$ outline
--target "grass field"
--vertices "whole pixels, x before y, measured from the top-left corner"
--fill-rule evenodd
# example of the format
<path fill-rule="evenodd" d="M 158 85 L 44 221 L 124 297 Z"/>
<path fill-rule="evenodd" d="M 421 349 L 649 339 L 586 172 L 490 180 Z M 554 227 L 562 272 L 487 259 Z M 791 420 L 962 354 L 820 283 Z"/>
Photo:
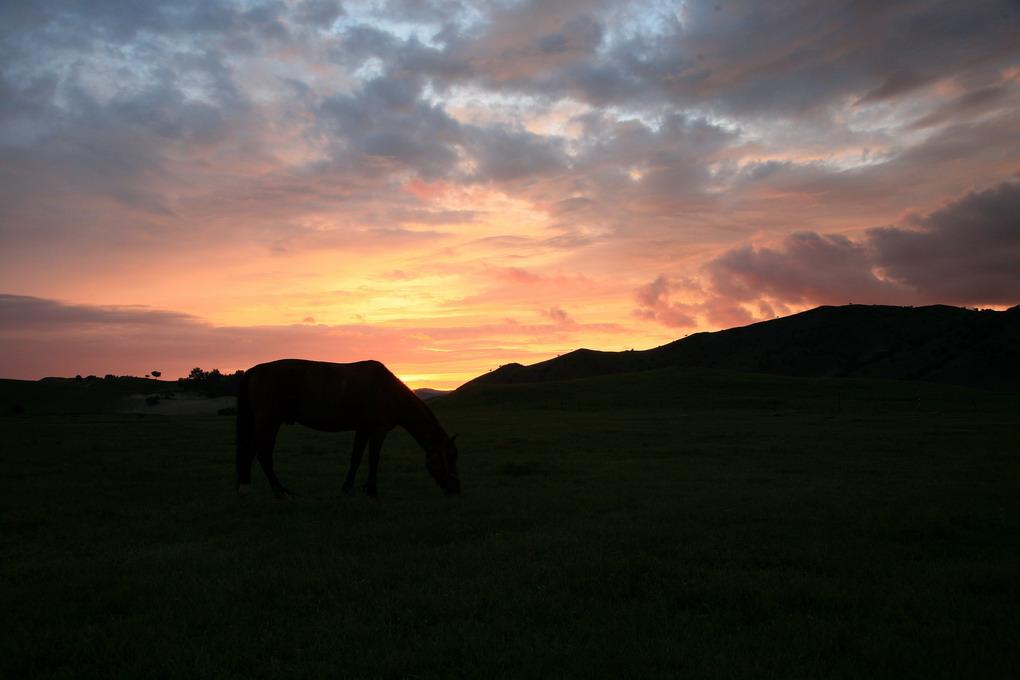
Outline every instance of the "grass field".
<path fill-rule="evenodd" d="M 395 431 L 383 452 L 379 499 L 339 494 L 352 437 L 286 427 L 278 445 L 277 472 L 301 497 L 275 502 L 257 469 L 253 496 L 243 502 L 234 497 L 232 417 L 41 416 L 0 418 L 0 554 L 2 558 L 0 678 L 263 678 L 736 678 L 1013 678 L 1020 663 L 1020 451 L 1016 443 L 1020 397 L 921 384 L 790 379 L 698 370 L 672 370 L 552 384 L 486 387 L 431 402 L 448 432 L 458 432 L 464 494 L 446 497 L 424 470 L 423 455 L 403 431 Z"/>

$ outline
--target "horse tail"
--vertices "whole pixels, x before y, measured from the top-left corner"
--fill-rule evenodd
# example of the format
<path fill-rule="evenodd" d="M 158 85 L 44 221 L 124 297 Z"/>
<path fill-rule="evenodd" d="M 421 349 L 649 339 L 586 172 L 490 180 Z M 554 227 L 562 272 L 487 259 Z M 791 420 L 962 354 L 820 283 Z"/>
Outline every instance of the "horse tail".
<path fill-rule="evenodd" d="M 249 393 L 250 374 L 246 372 L 240 382 L 237 400 L 236 433 L 236 481 L 238 493 L 245 494 L 250 491 L 251 477 L 251 468 L 255 455 L 255 444 L 254 440 L 255 424 L 255 419 Z"/>

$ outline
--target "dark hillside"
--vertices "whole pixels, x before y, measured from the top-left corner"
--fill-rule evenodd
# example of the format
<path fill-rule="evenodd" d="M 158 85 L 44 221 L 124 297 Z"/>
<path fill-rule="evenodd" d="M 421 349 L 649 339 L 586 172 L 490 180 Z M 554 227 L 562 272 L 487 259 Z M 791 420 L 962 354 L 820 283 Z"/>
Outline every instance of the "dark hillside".
<path fill-rule="evenodd" d="M 700 412 L 757 412 L 772 416 L 787 414 L 831 416 L 878 412 L 889 414 L 954 413 L 969 409 L 977 409 L 987 413 L 1011 414 L 1015 412 L 1020 394 L 1008 395 L 944 384 L 866 379 L 808 378 L 692 367 L 679 367 L 575 379 L 506 385 L 471 383 L 436 401 L 436 409 L 475 410 L 487 414 L 506 411 L 611 413 L 640 412 L 647 415 L 658 410 L 682 417 Z"/>
<path fill-rule="evenodd" d="M 604 352 L 582 349 L 528 367 L 512 363 L 466 383 L 508 384 L 559 380 L 672 367 L 703 367 L 801 377 L 842 377 L 920 380 L 982 388 L 1005 389 L 1020 387 L 1020 306 L 1003 312 L 942 306 L 910 307 L 852 305 L 837 307 L 825 306 L 779 319 L 712 333 L 700 333 L 645 351 Z"/>
<path fill-rule="evenodd" d="M 0 379 L 0 415 L 78 414 L 87 413 L 108 413 L 117 411 L 127 396 L 136 393 L 160 393 L 175 390 L 175 384 L 152 379 L 131 377 L 111 377 L 104 379 L 91 377 L 86 379 L 50 378 L 34 381 Z"/>

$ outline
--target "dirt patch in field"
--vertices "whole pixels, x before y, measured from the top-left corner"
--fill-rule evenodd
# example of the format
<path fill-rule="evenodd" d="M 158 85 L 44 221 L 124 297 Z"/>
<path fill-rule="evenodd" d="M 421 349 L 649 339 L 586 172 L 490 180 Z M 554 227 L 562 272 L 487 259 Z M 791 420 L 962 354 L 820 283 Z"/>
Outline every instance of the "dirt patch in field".
<path fill-rule="evenodd" d="M 133 413 L 167 415 L 215 415 L 222 409 L 236 407 L 236 397 L 222 397 L 210 398 L 199 395 L 183 394 L 175 394 L 171 397 L 165 397 L 158 395 L 135 394 L 126 398 L 123 406 L 120 410 L 125 413 Z"/>

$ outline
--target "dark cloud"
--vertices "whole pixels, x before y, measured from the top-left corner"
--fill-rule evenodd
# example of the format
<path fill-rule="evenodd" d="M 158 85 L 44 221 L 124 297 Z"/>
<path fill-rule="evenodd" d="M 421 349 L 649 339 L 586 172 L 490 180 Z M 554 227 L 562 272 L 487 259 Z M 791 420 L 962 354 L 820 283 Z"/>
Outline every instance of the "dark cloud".
<path fill-rule="evenodd" d="M 141 0 L 86 0 L 77 2 L 63 2 L 1 3 L 0 18 L 5 26 L 16 30 L 13 34 L 25 41 L 37 41 L 62 47 L 79 47 L 94 39 L 124 42 L 135 39 L 140 33 L 167 34 L 221 32 L 229 29 L 235 24 L 238 13 L 232 3 L 219 0 L 181 0 L 170 3 L 154 3 Z"/>
<path fill-rule="evenodd" d="M 30 296 L 0 294 L 0 334 L 23 331 L 58 330 L 72 328 L 81 329 L 102 327 L 117 330 L 129 327 L 156 329 L 182 325 L 204 325 L 198 318 L 187 314 L 138 306 L 99 306 L 75 304 Z"/>
<path fill-rule="evenodd" d="M 330 27 L 336 19 L 344 15 L 344 8 L 338 0 L 304 0 L 295 7 L 294 12 L 295 19 L 299 22 L 325 28 Z"/>
<path fill-rule="evenodd" d="M 745 246 L 731 250 L 710 262 L 707 268 L 713 292 L 724 298 L 744 302 L 774 298 L 789 304 L 843 304 L 865 300 L 875 303 L 905 303 L 909 301 L 909 292 L 895 284 L 878 279 L 872 272 L 872 264 L 866 247 L 840 235 L 822 235 L 811 232 L 797 232 L 785 238 L 778 248 Z"/>
<path fill-rule="evenodd" d="M 594 13 L 604 3 L 587 0 L 561 0 L 555 3 L 542 0 L 526 0 L 508 7 L 499 8 L 492 12 L 489 25 L 467 43 L 457 46 L 460 53 L 472 66 L 472 76 L 494 85 L 518 83 L 524 88 L 529 87 L 528 83 L 571 64 L 593 57 L 602 40 L 603 30 Z"/>
<path fill-rule="evenodd" d="M 457 148 L 462 142 L 461 126 L 440 107 L 423 100 L 422 91 L 425 83 L 421 78 L 377 78 L 367 82 L 363 88 L 352 94 L 339 94 L 325 100 L 317 106 L 317 128 L 328 137 L 333 161 L 342 165 L 358 166 L 365 157 L 377 159 L 387 172 L 413 170 L 423 179 L 430 181 L 447 176 L 454 170 L 458 161 Z"/>
<path fill-rule="evenodd" d="M 711 210 L 722 197 L 716 189 L 722 175 L 711 167 L 716 158 L 734 139 L 734 134 L 701 118 L 668 111 L 652 121 L 634 119 L 621 121 L 600 113 L 592 113 L 579 117 L 584 144 L 575 147 L 569 163 L 570 190 L 574 215 L 564 213 L 562 204 L 552 205 L 552 215 L 597 227 L 605 227 L 618 234 L 628 234 L 648 227 L 647 216 L 654 215 L 673 218 L 680 215 Z M 579 198 L 594 201 L 596 210 L 577 211 Z"/>
<path fill-rule="evenodd" d="M 399 16 L 409 21 L 428 23 L 444 23 L 465 10 L 471 3 L 458 0 L 391 0 L 384 9 L 380 9 L 380 15 L 385 17 L 394 15 Z"/>
<path fill-rule="evenodd" d="M 912 228 L 892 227 L 871 229 L 863 240 L 855 241 L 840 235 L 799 232 L 786 237 L 777 248 L 744 246 L 730 250 L 706 264 L 713 295 L 740 302 L 772 300 L 791 305 L 840 304 L 860 302 L 895 304 L 934 303 L 972 305 L 1012 305 L 1020 301 L 1020 209 L 1020 183 L 1010 181 L 990 190 L 971 194 L 931 214 L 910 219 Z"/>
<path fill-rule="evenodd" d="M 911 129 L 922 129 L 967 117 L 967 118 L 982 114 L 988 110 L 996 108 L 1008 94 L 1006 88 L 999 86 L 993 86 L 979 89 L 965 94 L 949 102 L 935 111 L 921 118 L 911 125 Z"/>
<path fill-rule="evenodd" d="M 687 2 L 674 33 L 662 36 L 651 56 L 636 61 L 625 54 L 613 55 L 615 63 L 628 64 L 630 72 L 643 83 L 646 98 L 657 90 L 682 103 L 710 102 L 713 107 L 748 116 L 785 112 L 796 115 L 859 94 L 864 104 L 901 96 L 929 82 L 982 69 L 990 63 L 1016 63 L 1015 36 L 1019 14 L 1015 5 L 1004 0 L 963 4 L 950 1 L 915 0 L 895 3 L 820 3 L 780 2 L 760 3 L 749 0 L 745 2 Z M 986 64 L 973 59 L 977 53 L 986 55 Z"/>
<path fill-rule="evenodd" d="M 857 105 L 865 105 L 874 104 L 900 96 L 932 82 L 933 76 L 922 76 L 916 73 L 901 71 L 892 72 L 877 88 L 868 92 L 857 101 Z"/>
<path fill-rule="evenodd" d="M 1009 182 L 990 190 L 974 193 L 931 214 L 912 218 L 911 229 L 892 227 L 869 230 L 868 237 L 874 260 L 887 277 L 913 289 L 930 301 L 964 305 L 981 304 L 1014 305 L 1020 302 L 1020 182 Z"/>
<path fill-rule="evenodd" d="M 466 147 L 477 166 L 471 177 L 474 181 L 489 181 L 504 182 L 525 179 L 536 179 L 563 171 L 569 162 L 561 139 L 546 135 L 540 135 L 524 130 L 513 129 L 505 126 L 471 127 L 466 129 Z"/>
<path fill-rule="evenodd" d="M 1010 62 L 1005 40 L 1017 16 L 1009 4 L 904 2 L 895 4 L 686 2 L 680 14 L 667 5 L 636 20 L 635 10 L 605 2 L 523 2 L 510 7 L 452 1 L 439 3 L 403 0 L 375 10 L 380 23 L 357 22 L 338 1 L 310 0 L 300 3 L 266 2 L 245 7 L 227 2 L 150 3 L 112 0 L 76 3 L 53 10 L 4 5 L 8 19 L 25 30 L 6 46 L 9 68 L 0 70 L 1 114 L 18 137 L 103 140 L 97 145 L 79 144 L 80 166 L 106 167 L 111 182 L 139 183 L 138 164 L 160 165 L 197 148 L 232 142 L 254 157 L 268 141 L 241 137 L 239 130 L 270 129 L 282 119 L 305 127 L 304 138 L 327 143 L 332 167 L 384 177 L 409 170 L 427 179 L 453 178 L 462 160 L 476 167 L 475 181 L 508 181 L 560 173 L 570 165 L 580 172 L 633 162 L 646 165 L 633 205 L 639 211 L 677 210 L 721 175 L 708 170 L 711 155 L 733 141 L 736 130 L 706 123 L 696 130 L 692 116 L 662 112 L 661 106 L 705 106 L 755 120 L 764 115 L 818 108 L 855 92 L 863 104 L 898 97 L 926 84 L 934 72 L 942 79 L 968 76 L 972 90 L 917 120 L 918 127 L 941 124 L 1006 101 L 1002 89 L 973 74 Z M 569 95 L 602 107 L 642 111 L 657 129 L 603 136 L 615 120 L 576 143 L 570 153 L 594 164 L 568 159 L 561 139 L 514 128 L 513 124 L 461 126 L 431 94 L 469 86 L 558 98 Z M 250 89 L 241 83 L 233 51 L 268 54 L 285 44 L 291 51 L 308 50 L 309 30 L 322 30 L 345 19 L 343 32 L 323 33 L 311 46 L 352 71 L 375 59 L 384 73 L 350 92 L 321 91 L 296 78 L 284 78 L 280 92 L 304 89 L 264 119 Z M 116 140 L 127 127 L 154 137 L 125 150 Z M 409 35 L 395 32 L 391 22 L 427 22 Z M 50 55 L 42 59 L 37 39 L 49 41 Z M 170 203 L 150 197 L 148 202 L 172 213 Z M 821 124 L 811 134 L 831 138 L 831 130 Z M 131 167 L 114 157 L 134 154 Z"/>
<path fill-rule="evenodd" d="M 184 375 L 196 365 L 230 371 L 246 368 L 259 362 L 277 358 L 284 352 L 294 356 L 322 356 L 326 349 L 341 356 L 375 356 L 381 347 L 411 347 L 415 344 L 401 333 L 362 326 L 330 326 L 301 324 L 246 327 L 214 326 L 187 314 L 143 307 L 92 306 L 27 296 L 0 295 L 0 376 L 33 379 L 51 375 L 66 376 L 110 373 L 144 375 L 154 369 L 161 370 L 167 378 Z"/>
<path fill-rule="evenodd" d="M 1015 35 L 1020 18 L 1015 3 L 999 0 L 963 4 L 951 1 L 910 0 L 894 3 L 827 2 L 823 3 L 696 0 L 684 3 L 678 15 L 672 2 L 657 10 L 636 5 L 631 12 L 647 14 L 629 31 L 619 8 L 603 2 L 522 2 L 504 11 L 493 11 L 483 32 L 469 35 L 451 33 L 441 49 L 424 50 L 415 37 L 402 45 L 390 41 L 390 51 L 419 57 L 423 67 L 448 84 L 459 82 L 546 96 L 571 96 L 596 106 L 701 106 L 731 115 L 755 118 L 767 115 L 835 115 L 851 101 L 864 106 L 900 98 L 936 82 L 954 78 L 974 91 L 991 85 L 1002 67 L 1016 64 Z M 412 59 L 401 59 L 404 66 L 414 68 Z M 426 65 L 444 64 L 440 70 Z"/>

